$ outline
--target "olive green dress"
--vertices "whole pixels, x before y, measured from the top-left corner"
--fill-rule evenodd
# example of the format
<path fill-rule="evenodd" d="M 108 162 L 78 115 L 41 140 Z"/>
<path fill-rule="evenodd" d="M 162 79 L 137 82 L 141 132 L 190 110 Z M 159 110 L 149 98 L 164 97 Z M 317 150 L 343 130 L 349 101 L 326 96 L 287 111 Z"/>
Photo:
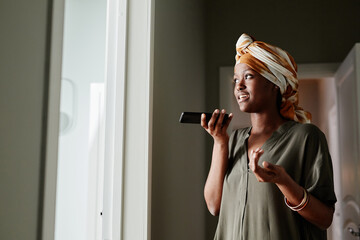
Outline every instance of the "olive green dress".
<path fill-rule="evenodd" d="M 284 197 L 275 184 L 258 182 L 252 171 L 248 169 L 247 140 L 250 134 L 251 128 L 237 130 L 231 135 L 229 143 L 229 168 L 224 181 L 222 200 L 218 224 L 214 240 L 265 240 L 269 239 L 276 240 L 321 240 L 326 239 L 326 231 L 320 229 L 307 221 L 298 214 L 287 207 L 284 202 Z M 311 124 L 303 124 L 292 121 L 287 121 L 261 146 L 264 152 L 259 161 L 259 166 L 264 161 L 283 166 L 287 173 L 300 185 L 307 189 L 309 193 L 328 205 L 334 206 L 336 199 L 333 184 L 333 173 L 331 159 L 324 134 L 315 126 Z"/>

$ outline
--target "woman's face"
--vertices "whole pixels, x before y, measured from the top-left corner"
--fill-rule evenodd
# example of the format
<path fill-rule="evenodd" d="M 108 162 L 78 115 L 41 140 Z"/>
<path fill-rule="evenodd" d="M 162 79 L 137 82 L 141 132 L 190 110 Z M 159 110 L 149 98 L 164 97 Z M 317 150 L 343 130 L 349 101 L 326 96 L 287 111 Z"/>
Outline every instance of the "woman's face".
<path fill-rule="evenodd" d="M 237 101 L 239 105 L 240 110 L 244 112 L 253 113 L 259 113 L 267 111 L 273 107 L 276 107 L 276 98 L 278 90 L 275 85 L 244 63 L 240 63 L 235 65 L 234 72 L 234 94 Z"/>

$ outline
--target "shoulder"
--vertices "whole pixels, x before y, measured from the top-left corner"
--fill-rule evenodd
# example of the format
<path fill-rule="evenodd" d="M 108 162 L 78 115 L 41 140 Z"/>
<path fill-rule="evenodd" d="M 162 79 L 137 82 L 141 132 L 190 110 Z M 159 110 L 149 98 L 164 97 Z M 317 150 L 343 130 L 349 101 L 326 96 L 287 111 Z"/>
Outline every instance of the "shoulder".
<path fill-rule="evenodd" d="M 316 125 L 309 123 L 297 123 L 290 129 L 289 134 L 294 141 L 299 144 L 303 144 L 303 146 L 305 146 L 307 150 L 313 149 L 314 151 L 320 148 L 323 149 L 327 149 L 327 140 L 325 135 Z"/>
<path fill-rule="evenodd" d="M 324 138 L 324 133 L 315 125 L 310 123 L 297 123 L 291 128 L 290 132 L 295 135 L 299 137 L 301 136 L 306 137 Z"/>

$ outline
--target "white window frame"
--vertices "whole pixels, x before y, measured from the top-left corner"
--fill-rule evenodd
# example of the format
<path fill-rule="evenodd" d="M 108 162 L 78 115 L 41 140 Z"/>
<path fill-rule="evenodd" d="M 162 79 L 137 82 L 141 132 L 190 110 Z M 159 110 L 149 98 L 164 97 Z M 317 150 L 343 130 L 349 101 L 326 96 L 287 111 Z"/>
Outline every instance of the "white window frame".
<path fill-rule="evenodd" d="M 108 0 L 107 62 L 106 89 L 106 102 L 105 171 L 104 188 L 105 194 L 103 216 L 103 239 L 120 240 L 150 239 L 151 201 L 151 184 L 152 114 L 153 56 L 154 0 Z M 55 225 L 56 178 L 57 168 L 59 121 L 61 78 L 62 47 L 64 16 L 64 0 L 54 0 L 52 8 L 52 15 L 50 61 L 49 102 L 47 125 L 46 156 L 44 179 L 44 191 L 42 227 L 42 239 L 50 240 L 54 239 Z"/>
<path fill-rule="evenodd" d="M 48 100 L 47 119 L 46 146 L 44 176 L 43 211 L 41 231 L 41 239 L 52 240 L 55 238 L 55 221 L 56 199 L 56 191 L 58 152 L 59 129 L 60 109 L 60 97 L 61 83 L 62 61 L 63 33 L 64 21 L 64 10 L 65 0 L 56 0 L 52 2 L 51 22 L 51 37 L 50 54 Z"/>

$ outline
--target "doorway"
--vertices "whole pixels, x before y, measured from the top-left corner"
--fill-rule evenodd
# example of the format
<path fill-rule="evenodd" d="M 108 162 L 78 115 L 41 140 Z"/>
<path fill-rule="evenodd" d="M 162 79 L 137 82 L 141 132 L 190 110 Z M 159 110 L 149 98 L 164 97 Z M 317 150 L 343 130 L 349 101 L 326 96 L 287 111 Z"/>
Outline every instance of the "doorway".
<path fill-rule="evenodd" d="M 338 133 L 337 116 L 337 107 L 335 99 L 336 94 L 335 83 L 335 79 L 332 77 L 319 78 L 299 79 L 299 106 L 310 112 L 312 115 L 312 123 L 318 127 L 325 135 L 328 142 L 329 149 L 333 164 L 335 192 L 337 197 L 339 194 L 340 186 L 339 171 L 339 161 L 338 154 L 339 148 L 337 131 Z M 335 207 L 335 211 L 333 219 L 333 223 L 327 231 L 328 240 L 337 239 L 335 236 L 339 236 L 336 232 L 339 230 L 340 219 L 338 219 L 340 212 L 339 203 L 337 202 Z"/>

